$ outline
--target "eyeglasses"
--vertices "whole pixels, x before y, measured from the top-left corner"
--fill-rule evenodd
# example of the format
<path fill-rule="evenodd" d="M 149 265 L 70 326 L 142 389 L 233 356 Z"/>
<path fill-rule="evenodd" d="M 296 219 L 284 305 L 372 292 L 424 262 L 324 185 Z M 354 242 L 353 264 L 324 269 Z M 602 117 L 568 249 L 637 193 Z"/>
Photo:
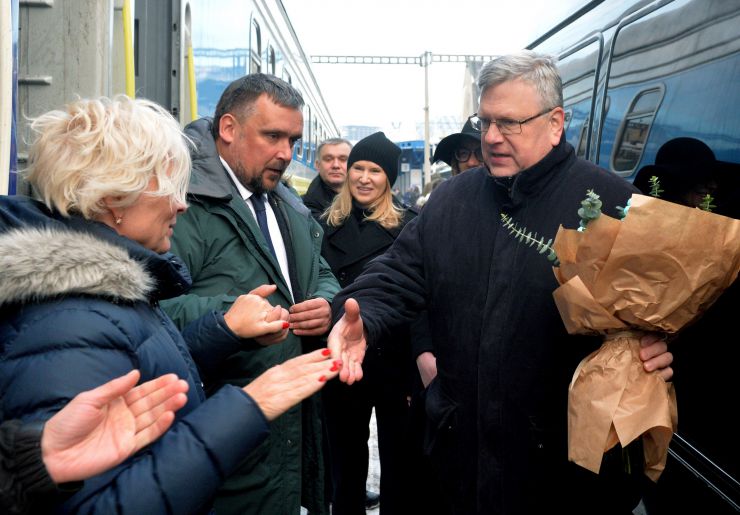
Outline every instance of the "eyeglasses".
<path fill-rule="evenodd" d="M 479 147 L 472 150 L 467 148 L 462 147 L 456 149 L 453 154 L 455 159 L 459 162 L 466 162 L 470 159 L 471 155 L 475 155 L 476 159 L 480 162 L 484 161 L 481 148 Z"/>
<path fill-rule="evenodd" d="M 470 117 L 469 119 L 472 126 L 476 131 L 487 132 L 492 124 L 495 124 L 500 133 L 505 135 L 518 134 L 522 133 L 522 125 L 548 113 L 554 109 L 554 107 L 550 107 L 528 118 L 521 120 L 515 120 L 503 118 L 498 120 L 493 120 L 482 118 L 476 114 Z"/>

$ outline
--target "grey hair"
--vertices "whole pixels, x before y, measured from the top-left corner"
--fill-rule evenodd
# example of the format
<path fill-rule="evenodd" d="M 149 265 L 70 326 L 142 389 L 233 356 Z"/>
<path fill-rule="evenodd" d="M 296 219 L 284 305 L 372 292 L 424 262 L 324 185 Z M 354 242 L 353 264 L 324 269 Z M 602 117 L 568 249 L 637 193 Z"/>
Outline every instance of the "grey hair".
<path fill-rule="evenodd" d="M 300 110 L 304 104 L 304 100 L 300 92 L 287 82 L 273 75 L 259 73 L 255 73 L 240 78 L 230 83 L 223 92 L 216 107 L 212 127 L 214 139 L 218 139 L 220 120 L 223 115 L 228 113 L 232 114 L 240 120 L 250 115 L 255 102 L 261 95 L 265 94 L 275 103 L 284 107 Z"/>
<path fill-rule="evenodd" d="M 353 146 L 347 139 L 336 137 L 333 138 L 329 138 L 324 140 L 320 142 L 317 148 L 316 155 L 320 157 L 322 148 L 326 145 L 337 145 L 344 144 L 348 145 L 351 150 Z"/>
<path fill-rule="evenodd" d="M 480 71 L 478 79 L 478 85 L 481 96 L 487 89 L 509 81 L 519 79 L 529 82 L 536 88 L 544 108 L 563 107 L 562 81 L 556 66 L 557 59 L 551 55 L 540 54 L 530 50 L 522 50 L 517 53 L 501 56 L 485 64 Z"/>

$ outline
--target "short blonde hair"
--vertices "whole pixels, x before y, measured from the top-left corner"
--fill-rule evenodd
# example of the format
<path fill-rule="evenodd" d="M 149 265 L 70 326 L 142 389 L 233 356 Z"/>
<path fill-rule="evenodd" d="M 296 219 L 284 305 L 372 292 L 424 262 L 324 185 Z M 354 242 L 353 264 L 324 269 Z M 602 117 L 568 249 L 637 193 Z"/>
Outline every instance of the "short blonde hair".
<path fill-rule="evenodd" d="M 105 211 L 103 197 L 121 197 L 116 207 L 125 207 L 134 203 L 153 177 L 157 179 L 158 189 L 150 194 L 171 197 L 173 201 L 184 203 L 190 174 L 190 158 L 187 140 L 178 123 L 164 108 L 148 100 L 131 98 L 121 95 L 114 98 L 81 99 L 66 105 L 64 109 L 51 111 L 32 120 L 31 127 L 36 136 L 29 150 L 29 165 L 25 172 L 28 180 L 49 208 L 55 209 L 65 216 L 75 212 L 91 220 Z"/>
<path fill-rule="evenodd" d="M 399 226 L 402 220 L 403 211 L 395 206 L 390 184 L 386 177 L 386 189 L 383 194 L 370 205 L 368 210 L 371 214 L 365 219 L 376 222 L 386 229 L 391 229 Z M 331 226 L 341 226 L 350 215 L 353 207 L 352 202 L 352 197 L 349 185 L 349 181 L 345 181 L 342 187 L 327 210 L 321 216 L 327 219 L 327 224 Z"/>

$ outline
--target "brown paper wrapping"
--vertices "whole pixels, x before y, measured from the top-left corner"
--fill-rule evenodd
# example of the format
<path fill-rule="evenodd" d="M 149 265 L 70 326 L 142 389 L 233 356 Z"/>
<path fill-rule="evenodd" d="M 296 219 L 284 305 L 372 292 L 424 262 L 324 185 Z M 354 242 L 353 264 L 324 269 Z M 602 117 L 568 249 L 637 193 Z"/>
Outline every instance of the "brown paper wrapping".
<path fill-rule="evenodd" d="M 622 222 L 604 215 L 591 222 L 583 232 L 560 228 L 553 244 L 562 266 L 553 270 L 561 285 L 553 295 L 566 328 L 570 334 L 603 334 L 607 336 L 601 348 L 584 359 L 576 369 L 569 390 L 569 459 L 598 474 L 603 454 L 619 442 L 623 447 L 642 436 L 645 458 L 645 472 L 653 481 L 657 480 L 665 466 L 669 442 L 677 424 L 675 392 L 656 372 L 645 373 L 639 355 L 639 341 L 642 331 L 674 333 L 697 319 L 736 278 L 740 269 L 740 221 L 641 195 L 633 195 L 628 215 Z"/>

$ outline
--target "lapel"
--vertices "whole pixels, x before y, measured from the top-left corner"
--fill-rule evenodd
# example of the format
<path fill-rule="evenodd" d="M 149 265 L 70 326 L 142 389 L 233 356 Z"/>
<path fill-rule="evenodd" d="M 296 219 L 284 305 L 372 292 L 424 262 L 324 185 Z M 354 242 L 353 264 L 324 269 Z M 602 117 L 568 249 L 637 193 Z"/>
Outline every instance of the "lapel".
<path fill-rule="evenodd" d="M 282 275 L 278 262 L 271 252 L 253 214 L 232 184 L 232 196 L 228 203 L 230 210 L 235 215 L 234 220 L 237 226 L 237 232 L 243 240 L 248 251 L 261 266 L 270 279 L 272 283 L 277 285 L 279 291 L 288 299 L 292 298 L 290 291 Z"/>
<path fill-rule="evenodd" d="M 288 264 L 288 271 L 292 287 L 294 303 L 299 303 L 305 300 L 303 292 L 298 276 L 295 250 L 293 245 L 294 239 L 291 232 L 291 226 L 288 220 L 288 216 L 286 212 L 282 201 L 279 196 L 272 192 L 268 194 L 268 199 L 276 218 L 284 245 Z"/>

